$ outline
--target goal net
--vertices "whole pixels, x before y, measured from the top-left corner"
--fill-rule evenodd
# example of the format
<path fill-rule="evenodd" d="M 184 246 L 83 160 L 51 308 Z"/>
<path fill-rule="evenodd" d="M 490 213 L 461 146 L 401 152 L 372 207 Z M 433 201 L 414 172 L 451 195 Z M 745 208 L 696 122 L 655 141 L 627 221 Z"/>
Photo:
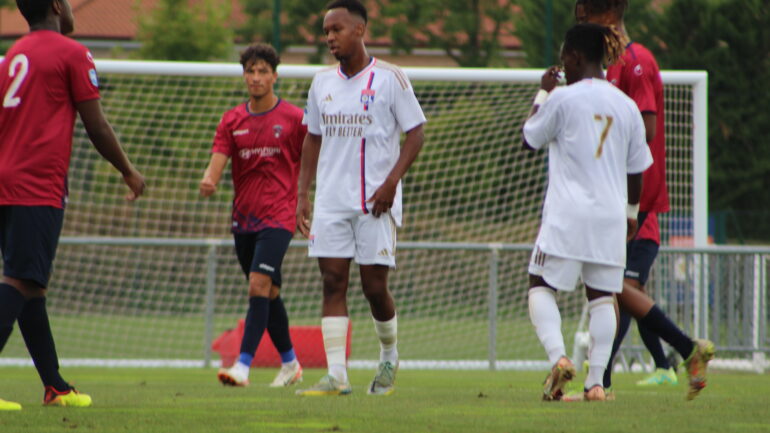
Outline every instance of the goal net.
<path fill-rule="evenodd" d="M 147 194 L 134 204 L 123 202 L 125 188 L 115 170 L 94 151 L 81 125 L 77 123 L 69 179 L 70 199 L 49 293 L 51 319 L 62 363 L 133 365 L 201 365 L 209 360 L 211 340 L 245 316 L 248 285 L 236 262 L 229 231 L 232 184 L 226 174 L 215 197 L 200 199 L 197 187 L 209 158 L 213 134 L 223 112 L 247 99 L 238 64 L 99 61 L 101 92 L 106 113 L 129 156 L 147 178 Z M 399 235 L 398 267 L 388 281 L 397 303 L 399 316 L 399 351 L 405 367 L 500 368 L 543 368 L 546 359 L 528 319 L 526 295 L 529 247 L 537 232 L 546 176 L 545 153 L 522 152 L 520 132 L 541 76 L 541 70 L 406 69 L 427 117 L 424 149 L 404 180 L 404 226 Z M 705 238 L 704 216 L 697 214 L 705 199 L 705 169 L 698 173 L 697 160 L 705 154 L 705 73 L 665 73 L 668 174 L 672 211 L 660 219 L 664 242 Z M 282 293 L 293 325 L 320 324 L 321 283 L 317 267 L 297 238 L 284 261 Z M 379 355 L 368 306 L 361 292 L 357 266 L 352 266 L 348 299 L 353 328 L 351 365 L 369 365 Z M 316 67 L 280 66 L 277 91 L 281 98 L 302 107 Z M 582 293 L 560 296 L 565 336 L 571 341 L 584 305 Z M 17 330 L 4 351 L 0 361 L 27 359 L 26 351 Z M 692 314 L 680 320 L 692 323 Z"/>

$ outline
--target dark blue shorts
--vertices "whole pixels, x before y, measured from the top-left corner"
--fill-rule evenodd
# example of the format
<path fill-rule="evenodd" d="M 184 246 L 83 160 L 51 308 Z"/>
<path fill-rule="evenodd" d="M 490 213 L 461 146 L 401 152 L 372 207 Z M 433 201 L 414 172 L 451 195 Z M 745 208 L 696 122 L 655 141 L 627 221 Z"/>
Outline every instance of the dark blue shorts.
<path fill-rule="evenodd" d="M 0 248 L 3 258 L 3 274 L 7 277 L 24 280 L 30 280 L 42 287 L 47 287 L 50 277 L 63 223 L 64 210 L 48 206 L 0 206 Z"/>
<path fill-rule="evenodd" d="M 274 285 L 280 287 L 282 282 L 281 273 L 281 265 L 293 234 L 287 230 L 275 228 L 268 228 L 255 233 L 234 234 L 236 254 L 242 269 L 248 280 L 250 272 L 261 273 L 270 276 Z"/>
<path fill-rule="evenodd" d="M 627 245 L 627 251 L 626 268 L 624 274 L 625 278 L 637 280 L 643 287 L 649 278 L 649 274 L 659 249 L 659 245 L 653 241 L 648 239 L 632 239 Z M 638 220 L 641 227 L 647 214 L 646 212 L 640 212 Z"/>

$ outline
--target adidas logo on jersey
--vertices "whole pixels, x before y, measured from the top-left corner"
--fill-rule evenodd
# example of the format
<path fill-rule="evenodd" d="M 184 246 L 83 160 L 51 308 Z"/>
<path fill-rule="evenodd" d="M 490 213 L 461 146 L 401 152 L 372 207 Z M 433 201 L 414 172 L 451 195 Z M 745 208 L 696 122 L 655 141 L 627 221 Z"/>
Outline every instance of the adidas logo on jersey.
<path fill-rule="evenodd" d="M 327 95 L 324 99 L 323 101 L 326 102 L 332 102 L 333 100 L 332 96 L 331 94 L 327 94 Z"/>
<path fill-rule="evenodd" d="M 389 251 L 386 249 L 382 249 L 378 254 L 378 256 L 387 257 L 391 256 L 390 255 Z"/>

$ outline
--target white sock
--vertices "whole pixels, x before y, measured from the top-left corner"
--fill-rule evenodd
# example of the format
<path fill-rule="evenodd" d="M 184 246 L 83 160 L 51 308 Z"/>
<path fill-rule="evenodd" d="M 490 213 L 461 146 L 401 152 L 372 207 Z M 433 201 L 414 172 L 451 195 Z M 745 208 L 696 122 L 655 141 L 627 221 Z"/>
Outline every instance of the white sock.
<path fill-rule="evenodd" d="M 561 357 L 566 355 L 564 341 L 561 330 L 561 319 L 559 310 L 556 301 L 554 291 L 549 288 L 540 286 L 529 289 L 529 312 L 531 321 L 535 328 L 537 335 L 546 351 L 551 364 L 555 364 Z"/>
<path fill-rule="evenodd" d="M 605 296 L 593 300 L 589 302 L 589 334 L 591 338 L 588 357 L 589 365 L 589 371 L 585 381 L 585 388 L 588 389 L 596 385 L 603 385 L 603 375 L 609 360 L 617 327 L 617 322 L 613 296 Z"/>
<path fill-rule="evenodd" d="M 346 347 L 349 318 L 345 316 L 336 316 L 332 317 L 323 317 L 321 323 L 328 368 L 329 374 L 338 380 L 344 383 L 348 382 L 346 366 Z"/>
<path fill-rule="evenodd" d="M 373 318 L 376 333 L 379 339 L 381 348 L 380 357 L 380 362 L 391 362 L 394 366 L 398 359 L 397 342 L 397 317 L 395 314 L 392 319 L 385 321 L 379 321 Z"/>

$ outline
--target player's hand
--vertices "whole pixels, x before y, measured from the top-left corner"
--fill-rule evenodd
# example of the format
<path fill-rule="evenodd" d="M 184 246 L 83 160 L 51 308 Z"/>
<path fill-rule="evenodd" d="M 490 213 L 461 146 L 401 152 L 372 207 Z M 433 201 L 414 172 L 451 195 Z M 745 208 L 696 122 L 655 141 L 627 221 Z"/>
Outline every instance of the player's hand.
<path fill-rule="evenodd" d="M 311 225 L 310 216 L 310 212 L 311 206 L 309 198 L 306 196 L 299 196 L 298 200 L 296 216 L 296 222 L 297 228 L 304 237 L 309 238 L 310 236 L 310 229 Z"/>
<path fill-rule="evenodd" d="M 387 179 L 386 180 L 367 201 L 367 203 L 373 203 L 371 210 L 373 216 L 377 217 L 389 211 L 393 204 L 397 187 L 397 182 L 393 182 Z"/>
<path fill-rule="evenodd" d="M 558 85 L 561 75 L 561 70 L 559 66 L 552 66 L 547 69 L 543 76 L 541 78 L 541 88 L 546 91 L 550 92 Z"/>
<path fill-rule="evenodd" d="M 216 185 L 209 177 L 205 177 L 200 181 L 199 189 L 201 197 L 209 197 L 215 193 L 217 189 Z"/>
<path fill-rule="evenodd" d="M 124 181 L 131 191 L 125 197 L 125 199 L 132 202 L 142 195 L 146 187 L 145 182 L 144 176 L 134 168 L 128 174 L 123 176 Z"/>
<path fill-rule="evenodd" d="M 635 236 L 638 230 L 638 220 L 636 219 L 627 219 L 627 242 L 631 241 Z"/>

